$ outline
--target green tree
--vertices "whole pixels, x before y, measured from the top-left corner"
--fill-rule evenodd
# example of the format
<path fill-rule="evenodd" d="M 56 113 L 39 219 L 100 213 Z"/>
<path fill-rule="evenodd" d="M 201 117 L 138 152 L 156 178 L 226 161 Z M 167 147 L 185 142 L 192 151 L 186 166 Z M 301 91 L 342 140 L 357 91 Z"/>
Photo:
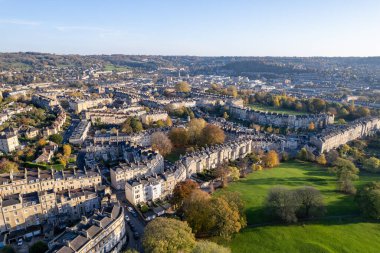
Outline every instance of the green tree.
<path fill-rule="evenodd" d="M 243 228 L 243 224 L 241 222 L 241 218 L 238 210 L 229 205 L 229 204 L 225 199 L 221 198 L 213 198 L 210 203 L 210 207 L 212 211 L 213 210 L 211 218 L 214 222 L 215 221 L 213 229 L 210 231 L 212 235 L 216 236 L 220 236 L 224 238 L 229 238 L 233 233 L 237 233 Z"/>
<path fill-rule="evenodd" d="M 294 192 L 290 190 L 283 187 L 275 187 L 270 189 L 266 200 L 266 206 L 270 213 L 278 217 L 282 220 L 288 223 L 297 222 L 297 218 L 296 213 L 299 208 L 300 204 Z"/>
<path fill-rule="evenodd" d="M 365 159 L 363 163 L 363 168 L 371 172 L 379 172 L 380 170 L 380 159 L 379 159 L 375 157 L 370 157 L 369 159 Z"/>
<path fill-rule="evenodd" d="M 380 182 L 371 182 L 361 187 L 363 188 L 359 189 L 355 198 L 363 214 L 368 217 L 375 219 L 380 219 Z"/>
<path fill-rule="evenodd" d="M 193 234 L 191 229 L 186 222 L 168 218 L 163 218 L 159 217 L 152 221 L 146 226 L 143 237 L 142 242 L 145 252 L 150 253 L 175 253 L 182 252 L 184 253 L 191 252 L 195 245 L 195 238 Z"/>
<path fill-rule="evenodd" d="M 184 216 L 189 225 L 194 233 L 198 236 L 209 236 L 211 231 L 215 225 L 215 220 L 212 219 L 213 211 L 210 207 L 210 202 L 211 198 L 209 194 L 203 191 L 198 189 L 194 189 L 189 195 L 185 197 L 182 208 Z"/>
<path fill-rule="evenodd" d="M 300 205 L 298 210 L 297 211 L 297 216 L 308 218 L 313 217 L 320 216 L 324 213 L 325 209 L 322 194 L 318 190 L 314 188 L 309 186 L 306 186 L 295 190 L 296 197 Z"/>
<path fill-rule="evenodd" d="M 229 167 L 230 175 L 230 176 L 232 180 L 232 181 L 236 181 L 239 180 L 240 176 L 240 172 L 238 168 L 236 167 Z"/>
<path fill-rule="evenodd" d="M 245 203 L 242 199 L 241 196 L 241 194 L 237 192 L 226 192 L 222 194 L 224 195 L 220 195 L 220 198 L 222 198 L 228 203 L 231 208 L 239 213 L 240 217 L 239 216 L 239 221 L 241 225 L 242 229 L 243 228 L 247 225 L 246 215 L 245 212 Z"/>
<path fill-rule="evenodd" d="M 356 180 L 359 178 L 357 174 L 359 173 L 359 169 L 350 161 L 346 159 L 341 158 L 337 158 L 337 160 L 333 163 L 334 167 L 329 168 L 329 171 L 336 174 L 337 178 L 337 186 L 338 190 L 343 192 L 346 193 L 352 194 L 356 192 L 356 190 L 352 182 L 352 180 Z"/>
<path fill-rule="evenodd" d="M 2 158 L 0 162 L 0 172 L 3 173 L 9 173 L 11 171 L 15 172 L 19 172 L 18 168 L 18 164 L 9 160 L 5 158 Z"/>
<path fill-rule="evenodd" d="M 302 149 L 298 152 L 297 157 L 299 159 L 305 161 L 315 161 L 315 155 L 309 150 L 305 148 L 300 148 Z"/>
<path fill-rule="evenodd" d="M 137 117 L 133 117 L 131 121 L 130 125 L 132 128 L 134 133 L 135 132 L 139 132 L 143 130 L 143 126 L 141 122 Z"/>
<path fill-rule="evenodd" d="M 121 132 L 130 134 L 131 133 L 133 132 L 133 127 L 132 129 L 131 122 L 132 118 L 130 117 L 126 119 L 121 126 Z"/>
<path fill-rule="evenodd" d="M 50 140 L 55 143 L 57 144 L 61 144 L 63 140 L 63 138 L 61 134 L 54 134 L 50 136 Z"/>
<path fill-rule="evenodd" d="M 159 128 L 164 127 L 166 126 L 166 125 L 164 121 L 160 119 L 160 121 L 159 119 L 156 123 L 157 127 L 161 127 Z"/>

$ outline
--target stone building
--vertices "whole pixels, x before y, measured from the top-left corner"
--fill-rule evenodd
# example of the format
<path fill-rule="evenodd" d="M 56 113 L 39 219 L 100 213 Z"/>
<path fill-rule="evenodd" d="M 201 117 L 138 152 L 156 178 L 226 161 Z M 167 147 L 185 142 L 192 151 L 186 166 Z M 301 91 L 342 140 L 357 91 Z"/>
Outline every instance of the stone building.
<path fill-rule="evenodd" d="M 69 139 L 69 143 L 76 145 L 80 145 L 84 142 L 87 137 L 88 131 L 89 131 L 92 123 L 86 120 L 82 120 L 76 127 L 73 132 Z"/>
<path fill-rule="evenodd" d="M 52 226 L 55 226 L 65 222 L 79 219 L 83 215 L 90 214 L 96 208 L 100 208 L 100 199 L 97 194 L 97 191 L 94 188 L 66 190 L 56 192 L 54 190 L 40 191 L 41 192 L 36 191 L 28 193 L 21 193 L 0 197 L 0 221 L 1 231 L 14 231 L 24 229 L 36 225 L 46 224 L 47 223 Z"/>
<path fill-rule="evenodd" d="M 54 107 L 59 105 L 59 103 L 57 99 L 53 97 L 44 95 L 45 94 L 34 94 L 32 97 L 32 103 L 33 103 L 45 109 L 49 110 Z"/>
<path fill-rule="evenodd" d="M 166 121 L 168 117 L 168 113 L 165 111 L 160 111 L 156 110 L 147 113 L 140 116 L 141 122 L 148 125 L 154 122 L 156 122 L 160 120 L 165 121 Z"/>
<path fill-rule="evenodd" d="M 164 160 L 162 156 L 157 152 L 144 148 L 138 146 L 134 146 L 130 144 L 125 144 L 123 148 L 123 159 L 126 163 L 122 163 L 110 169 L 111 183 L 112 187 L 116 189 L 124 189 L 127 180 L 129 180 L 138 176 L 149 175 L 156 173 L 162 172 L 164 168 Z"/>
<path fill-rule="evenodd" d="M 68 228 L 61 234 L 48 243 L 50 253 L 96 253 L 100 252 L 104 253 L 113 252 L 120 252 L 123 245 L 126 241 L 126 229 L 123 208 L 119 205 L 105 207 L 91 216 L 87 216 L 83 217 L 81 222 L 74 226 Z"/>
<path fill-rule="evenodd" d="M 44 170 L 34 168 L 30 168 L 19 172 L 13 172 L 0 174 L 0 196 L 6 196 L 14 194 L 38 192 L 52 190 L 56 192 L 65 190 L 85 188 L 101 186 L 101 176 L 99 171 L 86 169 L 82 170 L 75 169 L 67 171 L 66 170 L 58 171 L 48 169 Z"/>
<path fill-rule="evenodd" d="M 313 123 L 316 129 L 322 129 L 329 125 L 334 123 L 334 115 L 324 114 L 293 115 L 286 114 L 282 114 L 271 112 L 266 112 L 258 111 L 244 107 L 240 106 L 229 106 L 230 115 L 236 118 L 242 120 L 250 122 L 261 125 L 270 125 L 276 127 L 280 127 L 294 129 L 308 129 L 309 125 Z"/>
<path fill-rule="evenodd" d="M 113 100 L 110 98 L 97 98 L 99 99 L 85 100 L 73 100 L 69 101 L 70 108 L 76 112 L 74 113 L 79 113 L 85 110 L 102 105 L 108 104 L 112 103 Z"/>
<path fill-rule="evenodd" d="M 45 136 L 50 136 L 50 135 L 59 133 L 61 131 L 64 124 L 66 120 L 66 114 L 63 108 L 59 105 L 52 108 L 50 108 L 57 116 L 51 126 L 46 127 L 42 129 L 42 135 Z"/>
<path fill-rule="evenodd" d="M 374 118 L 360 119 L 352 122 L 345 125 L 339 126 L 335 126 L 330 128 L 324 129 L 321 133 L 311 137 L 310 139 L 310 143 L 316 146 L 319 153 L 327 152 L 344 144 L 353 140 L 367 136 L 372 134 L 380 130 L 380 118 Z"/>
<path fill-rule="evenodd" d="M 94 145 L 98 145 L 102 146 L 108 144 L 115 144 L 129 142 L 133 144 L 136 144 L 141 146 L 146 147 L 151 145 L 151 135 L 155 132 L 162 132 L 167 133 L 170 129 L 166 127 L 163 128 L 154 128 L 139 132 L 140 133 L 134 133 L 130 134 L 124 133 L 118 133 L 114 134 L 108 133 L 103 134 L 101 133 L 96 133 L 93 138 L 93 141 Z M 89 146 L 89 150 L 93 147 Z"/>
<path fill-rule="evenodd" d="M 137 106 L 136 107 L 119 109 L 102 108 L 100 109 L 92 109 L 85 111 L 85 118 L 93 123 L 112 124 L 121 124 L 125 122 L 129 117 L 139 117 L 142 115 L 146 114 L 146 112 L 143 107 Z"/>
<path fill-rule="evenodd" d="M 17 149 L 20 145 L 18 139 L 17 134 L 11 133 L 1 133 L 0 138 L 0 151 L 2 151 L 5 153 L 10 153 Z"/>

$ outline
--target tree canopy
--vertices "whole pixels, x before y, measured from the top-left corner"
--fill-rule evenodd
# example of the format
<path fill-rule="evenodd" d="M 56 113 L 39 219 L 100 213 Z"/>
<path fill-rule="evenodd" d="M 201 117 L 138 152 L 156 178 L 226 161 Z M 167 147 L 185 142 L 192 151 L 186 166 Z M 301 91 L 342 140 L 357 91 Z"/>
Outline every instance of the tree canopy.
<path fill-rule="evenodd" d="M 357 174 L 359 173 L 359 169 L 349 160 L 341 158 L 337 158 L 335 162 L 333 162 L 333 167 L 330 168 L 329 171 L 336 174 L 337 178 L 337 186 L 338 190 L 343 192 L 346 193 L 352 194 L 356 192 L 356 190 L 352 182 L 353 180 L 357 180 L 359 178 Z"/>
<path fill-rule="evenodd" d="M 160 154 L 164 156 L 170 153 L 172 150 L 173 145 L 172 144 L 170 140 L 165 133 L 161 132 L 156 132 L 151 135 L 151 145 L 153 150 L 158 150 Z"/>
<path fill-rule="evenodd" d="M 359 207 L 364 215 L 371 218 L 376 219 L 380 219 L 380 182 L 370 182 L 362 187 L 357 193 L 356 198 L 355 198 L 358 203 Z"/>
<path fill-rule="evenodd" d="M 175 219 L 167 218 L 163 218 L 159 217 L 152 221 L 146 226 L 142 242 L 145 252 L 150 253 L 166 253 L 191 252 L 194 247 L 195 243 L 195 238 L 193 234 L 191 229 L 186 222 L 183 222 Z"/>
<path fill-rule="evenodd" d="M 178 82 L 175 87 L 176 91 L 179 92 L 190 92 L 191 90 L 189 83 L 185 82 Z"/>
<path fill-rule="evenodd" d="M 263 158 L 263 162 L 265 167 L 272 168 L 278 166 L 280 162 L 279 159 L 279 157 L 276 151 L 274 150 L 270 150 Z"/>

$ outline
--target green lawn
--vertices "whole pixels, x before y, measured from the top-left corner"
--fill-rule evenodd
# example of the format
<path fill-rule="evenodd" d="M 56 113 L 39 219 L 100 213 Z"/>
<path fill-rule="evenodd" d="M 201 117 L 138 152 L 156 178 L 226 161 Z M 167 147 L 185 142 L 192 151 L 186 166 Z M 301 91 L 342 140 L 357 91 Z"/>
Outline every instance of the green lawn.
<path fill-rule="evenodd" d="M 119 72 L 127 71 L 129 69 L 128 67 L 118 66 L 112 64 L 108 64 L 104 66 L 104 71 L 112 71 L 116 70 L 114 71 Z"/>
<path fill-rule="evenodd" d="M 178 148 L 174 148 L 171 153 L 165 156 L 165 158 L 166 160 L 171 162 L 174 163 L 179 160 L 180 156 L 180 155 L 184 155 L 186 152 L 186 148 L 182 148 L 182 147 L 180 148 L 176 147 Z"/>
<path fill-rule="evenodd" d="M 221 194 L 225 191 L 235 191 L 240 192 L 246 204 L 246 212 L 249 225 L 258 227 L 245 229 L 233 237 L 232 241 L 226 244 L 231 247 L 233 252 L 375 252 L 375 249 L 380 249 L 380 225 L 375 223 L 361 223 L 359 219 L 352 223 L 352 219 L 347 222 L 341 222 L 342 218 L 330 216 L 358 215 L 359 211 L 353 197 L 339 193 L 335 191 L 335 177 L 328 173 L 326 168 L 311 163 L 298 161 L 290 162 L 282 163 L 279 167 L 252 173 L 246 178 L 230 184 L 227 188 L 216 192 L 216 194 Z M 324 197 L 327 211 L 326 218 L 318 222 L 290 226 L 278 225 L 269 226 L 264 223 L 273 223 L 273 218 L 268 215 L 263 205 L 269 189 L 276 186 L 284 186 L 290 188 L 297 188 L 305 185 L 312 186 L 320 190 Z M 370 181 L 379 180 L 380 175 L 361 173 L 360 180 L 354 183 L 358 186 Z M 371 245 L 367 247 L 366 241 L 374 241 Z M 364 251 L 360 251 L 363 247 Z"/>
<path fill-rule="evenodd" d="M 64 169 L 64 166 L 61 164 L 53 164 L 51 165 L 41 164 L 30 162 L 25 162 L 24 165 L 25 167 L 34 168 L 46 169 L 51 168 L 59 171 Z"/>
<path fill-rule="evenodd" d="M 250 104 L 252 105 L 248 105 L 253 109 L 259 111 L 261 111 L 266 112 L 264 111 L 273 112 L 286 114 L 293 115 L 304 115 L 308 114 L 305 112 L 301 112 L 288 109 L 281 108 L 277 108 L 272 106 L 263 105 L 259 104 Z"/>
<path fill-rule="evenodd" d="M 233 253 L 249 253 L 253 252 L 258 253 L 271 253 L 275 252 L 298 253 L 349 253 L 353 252 L 357 253 L 361 252 L 366 253 L 375 253 L 379 252 L 380 246 L 380 224 L 376 223 L 367 223 L 358 221 L 353 223 L 324 222 L 317 224 L 311 224 L 284 226 L 270 226 L 254 228 L 248 228 L 233 237 L 229 243 L 224 242 L 231 248 Z"/>

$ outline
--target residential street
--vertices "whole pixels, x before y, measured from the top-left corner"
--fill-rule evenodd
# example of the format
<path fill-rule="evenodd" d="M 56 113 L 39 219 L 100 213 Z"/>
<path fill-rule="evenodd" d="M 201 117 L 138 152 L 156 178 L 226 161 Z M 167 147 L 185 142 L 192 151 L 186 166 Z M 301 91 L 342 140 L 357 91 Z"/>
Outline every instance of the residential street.
<path fill-rule="evenodd" d="M 138 214 L 135 210 L 136 216 L 136 217 L 130 212 L 128 211 L 127 207 L 131 207 L 134 206 L 130 204 L 125 198 L 124 191 L 118 191 L 117 193 L 116 191 L 117 198 L 120 202 L 124 208 L 125 214 L 129 216 L 130 221 L 126 222 L 126 224 L 128 235 L 129 240 L 127 246 L 129 248 L 133 248 L 139 251 L 139 252 L 143 252 L 143 250 L 141 240 L 144 230 L 146 224 Z M 133 235 L 134 231 L 132 231 L 131 226 L 133 226 L 135 231 L 139 233 L 139 238 L 135 239 Z"/>

